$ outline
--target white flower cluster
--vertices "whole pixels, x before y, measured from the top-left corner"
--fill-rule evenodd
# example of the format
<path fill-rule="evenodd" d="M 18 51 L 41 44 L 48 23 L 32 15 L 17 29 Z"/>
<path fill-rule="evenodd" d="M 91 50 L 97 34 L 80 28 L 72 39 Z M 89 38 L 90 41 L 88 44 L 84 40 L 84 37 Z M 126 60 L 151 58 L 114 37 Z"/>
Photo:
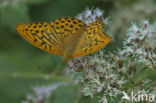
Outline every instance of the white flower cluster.
<path fill-rule="evenodd" d="M 27 94 L 27 95 L 25 99 L 25 100 L 22 101 L 22 103 L 44 103 L 42 102 L 47 103 L 49 103 L 49 98 L 53 91 L 55 90 L 60 86 L 64 84 L 65 83 L 58 83 L 60 84 L 56 84 L 47 86 L 39 86 L 33 87 L 33 94 L 29 94 L 31 93 Z"/>
<path fill-rule="evenodd" d="M 153 67 L 155 64 L 156 66 L 156 30 L 156 26 L 151 25 L 150 26 L 149 21 L 145 20 L 142 20 L 138 25 L 135 23 L 132 24 L 131 28 L 129 28 L 128 32 L 127 32 L 125 41 L 123 42 L 124 48 L 121 53 L 122 54 L 126 54 L 124 55 L 130 56 L 130 55 L 134 57 L 135 58 L 137 58 L 138 62 L 141 62 L 148 66 Z"/>
<path fill-rule="evenodd" d="M 78 19 L 83 21 L 87 24 L 89 24 L 97 20 L 98 19 L 102 20 L 104 23 L 105 24 L 107 25 L 108 23 L 109 18 L 104 19 L 103 17 L 104 11 L 103 11 L 100 9 L 99 8 L 93 9 L 86 8 L 86 10 L 85 10 L 81 13 L 80 13 L 75 17 L 78 18 Z"/>
<path fill-rule="evenodd" d="M 74 84 L 77 84 L 82 83 L 83 85 L 83 89 L 82 91 L 85 96 L 91 96 L 93 99 L 93 96 L 99 93 L 102 93 L 102 97 L 100 96 L 99 95 L 100 101 L 102 103 L 107 103 L 107 97 L 109 96 L 112 100 L 116 97 L 122 93 L 123 92 L 119 89 L 123 88 L 121 87 L 127 83 L 127 80 L 124 79 L 124 77 L 120 76 L 119 75 L 116 71 L 115 69 L 111 69 L 115 66 L 113 65 L 104 59 L 104 54 L 101 50 L 99 53 L 100 54 L 95 55 L 94 57 L 88 56 L 85 58 L 78 58 L 73 61 L 71 61 L 68 63 L 69 65 L 67 69 L 67 70 L 72 76 Z"/>

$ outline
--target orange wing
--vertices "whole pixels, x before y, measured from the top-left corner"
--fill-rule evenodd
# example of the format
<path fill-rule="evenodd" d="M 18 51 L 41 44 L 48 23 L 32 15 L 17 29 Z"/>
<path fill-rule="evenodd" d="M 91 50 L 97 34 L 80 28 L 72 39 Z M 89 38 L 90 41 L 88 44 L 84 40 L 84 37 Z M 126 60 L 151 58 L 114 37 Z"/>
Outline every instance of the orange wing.
<path fill-rule="evenodd" d="M 103 32 L 102 31 L 103 24 L 102 21 L 98 20 L 99 21 L 96 21 L 90 24 L 89 25 L 85 30 L 80 39 L 79 44 L 78 42 L 77 47 L 75 51 L 72 55 L 72 57 L 78 57 L 82 56 L 87 55 L 96 51 L 103 47 L 109 43 L 111 39 L 111 37 L 110 37 Z"/>
<path fill-rule="evenodd" d="M 56 34 L 56 33 L 51 27 L 48 23 L 44 22 L 45 23 L 26 23 L 18 24 L 16 25 L 16 29 L 22 37 L 35 46 L 45 51 L 58 55 L 62 56 L 63 55 L 62 46 L 62 41 L 60 39 L 59 35 Z"/>
<path fill-rule="evenodd" d="M 60 18 L 56 19 L 49 23 L 46 22 L 42 23 L 27 23 L 17 24 L 16 27 L 17 30 L 22 37 L 35 46 L 43 50 L 51 53 L 54 54 L 58 55 L 63 56 L 64 54 L 65 49 L 68 48 L 68 47 L 71 42 L 69 41 L 73 38 L 76 38 L 78 33 L 79 31 L 83 31 L 86 26 L 86 24 L 80 20 L 76 19 L 78 18 L 68 17 L 62 17 L 64 18 Z"/>

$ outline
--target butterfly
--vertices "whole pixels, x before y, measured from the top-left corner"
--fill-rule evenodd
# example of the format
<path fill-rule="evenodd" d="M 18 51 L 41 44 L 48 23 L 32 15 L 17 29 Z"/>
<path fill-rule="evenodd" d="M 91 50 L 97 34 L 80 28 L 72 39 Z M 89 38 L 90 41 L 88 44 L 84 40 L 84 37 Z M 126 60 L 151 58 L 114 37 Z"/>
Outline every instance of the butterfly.
<path fill-rule="evenodd" d="M 87 25 L 82 21 L 74 17 L 63 17 L 54 20 L 50 22 L 26 23 L 17 24 L 16 27 L 16 29 L 21 36 L 26 40 L 35 46 L 47 52 L 58 55 L 63 56 L 63 61 L 65 62 L 70 59 L 73 58 L 87 55 L 92 53 L 98 50 L 106 45 L 110 42 L 111 39 L 112 38 L 102 31 L 103 27 L 103 23 L 101 20 L 97 20 Z"/>

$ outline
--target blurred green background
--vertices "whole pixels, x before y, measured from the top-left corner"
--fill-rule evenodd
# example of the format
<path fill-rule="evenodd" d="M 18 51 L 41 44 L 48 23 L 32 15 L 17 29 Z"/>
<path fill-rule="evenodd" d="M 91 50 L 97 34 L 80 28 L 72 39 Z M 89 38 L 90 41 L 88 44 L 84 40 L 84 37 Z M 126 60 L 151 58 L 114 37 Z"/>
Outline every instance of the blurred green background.
<path fill-rule="evenodd" d="M 139 14 L 136 12 L 133 13 L 133 5 L 140 5 L 134 0 L 0 0 L 0 103 L 20 103 L 23 98 L 24 98 L 26 93 L 30 90 L 32 85 L 43 85 L 55 82 L 61 82 L 59 81 L 67 82 L 71 80 L 65 75 L 65 67 L 66 65 L 62 63 L 62 60 L 60 56 L 53 55 L 45 52 L 33 46 L 19 36 L 15 29 L 15 24 L 23 22 L 30 22 L 51 21 L 54 19 L 59 17 L 70 16 L 74 17 L 79 13 L 83 11 L 87 7 L 97 7 L 105 11 L 104 17 L 110 17 L 113 23 L 112 28 L 112 35 L 115 35 L 116 39 L 121 39 L 123 39 L 119 37 L 120 32 L 122 34 L 126 28 L 124 27 L 131 25 L 131 22 L 145 17 L 146 18 L 155 18 L 156 13 L 154 14 L 156 10 L 155 8 L 152 8 L 153 11 L 143 11 Z M 129 13 L 133 14 L 128 18 L 125 16 Z M 156 3 L 151 0 L 151 5 L 156 5 Z M 123 18 L 126 22 L 116 22 L 118 21 L 122 21 Z M 145 4 L 147 3 L 141 2 L 139 4 Z M 53 103 L 63 103 L 58 101 Z M 123 7 L 126 13 L 124 14 Z M 119 44 L 120 40 L 116 43 Z"/>

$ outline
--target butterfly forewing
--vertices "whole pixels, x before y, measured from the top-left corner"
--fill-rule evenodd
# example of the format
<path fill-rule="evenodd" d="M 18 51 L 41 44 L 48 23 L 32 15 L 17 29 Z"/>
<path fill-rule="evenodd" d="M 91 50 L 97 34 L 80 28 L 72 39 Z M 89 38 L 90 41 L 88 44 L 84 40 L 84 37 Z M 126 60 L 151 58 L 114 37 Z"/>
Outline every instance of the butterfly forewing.
<path fill-rule="evenodd" d="M 94 52 L 98 50 L 106 45 L 110 42 L 111 38 L 102 31 L 102 25 L 103 27 L 102 21 L 98 20 L 99 21 L 96 21 L 90 24 L 86 29 L 82 35 L 82 36 L 78 44 L 77 43 L 77 48 L 73 54 L 72 57 L 77 57 L 86 55 Z"/>
<path fill-rule="evenodd" d="M 51 27 L 48 23 L 44 22 L 45 23 L 27 23 L 17 24 L 16 27 L 17 30 L 22 37 L 32 44 L 41 49 L 48 52 L 58 55 L 62 55 L 63 53 L 61 45 L 62 45 L 59 39 L 57 38 L 59 38 L 55 32 L 53 31 Z"/>

